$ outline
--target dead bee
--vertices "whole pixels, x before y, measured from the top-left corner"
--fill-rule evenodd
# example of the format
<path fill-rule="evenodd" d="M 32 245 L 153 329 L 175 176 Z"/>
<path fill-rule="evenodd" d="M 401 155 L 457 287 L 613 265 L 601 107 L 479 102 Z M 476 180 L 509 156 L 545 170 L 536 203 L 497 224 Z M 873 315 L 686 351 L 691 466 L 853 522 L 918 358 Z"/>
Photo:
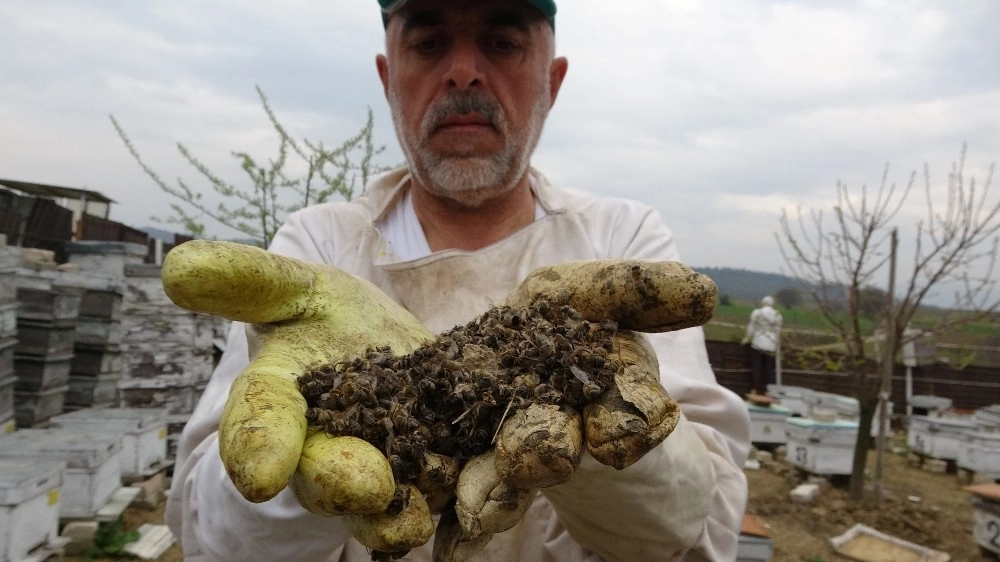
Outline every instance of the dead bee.
<path fill-rule="evenodd" d="M 583 394 L 587 401 L 593 401 L 597 399 L 604 394 L 604 390 L 597 383 L 589 382 L 583 385 Z"/>
<path fill-rule="evenodd" d="M 564 394 L 548 384 L 542 383 L 536 386 L 533 390 L 533 395 L 538 402 L 550 404 L 558 404 L 562 402 L 564 398 Z"/>

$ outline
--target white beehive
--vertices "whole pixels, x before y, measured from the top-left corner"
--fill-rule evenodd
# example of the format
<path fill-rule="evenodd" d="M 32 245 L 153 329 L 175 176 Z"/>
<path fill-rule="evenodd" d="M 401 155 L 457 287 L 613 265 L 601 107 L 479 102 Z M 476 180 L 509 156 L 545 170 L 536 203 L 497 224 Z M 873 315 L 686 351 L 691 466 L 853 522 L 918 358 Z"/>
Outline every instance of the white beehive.
<path fill-rule="evenodd" d="M 0 438 L 4 438 L 3 437 L 14 432 L 16 428 L 16 423 L 15 418 L 13 413 L 6 416 L 0 416 Z"/>
<path fill-rule="evenodd" d="M 786 419 L 787 449 L 787 462 L 808 472 L 819 475 L 842 475 L 851 473 L 853 458 L 853 451 L 857 438 L 858 424 L 852 421 L 839 419 L 830 421 L 819 421 L 808 418 L 791 417 Z"/>
<path fill-rule="evenodd" d="M 801 416 L 808 416 L 810 412 L 810 404 L 815 401 L 813 396 L 815 392 L 811 389 L 797 386 L 769 384 L 767 387 L 767 395 L 777 399 L 780 405 L 790 410 L 793 414 Z"/>
<path fill-rule="evenodd" d="M 1000 554 L 1000 507 L 1000 484 L 994 483 L 985 483 L 966 487 L 965 490 L 971 494 L 970 498 L 973 509 L 973 535 L 977 544 L 984 549 L 996 554 Z"/>
<path fill-rule="evenodd" d="M 956 460 L 958 456 L 959 445 L 963 440 L 965 432 L 972 431 L 977 427 L 975 421 L 968 416 L 955 414 L 944 416 L 911 416 L 909 423 L 907 435 L 907 444 L 911 451 L 937 459 L 950 460 Z"/>
<path fill-rule="evenodd" d="M 745 513 L 738 542 L 736 562 L 766 562 L 772 559 L 773 551 L 773 545 L 766 526 L 756 516 Z"/>
<path fill-rule="evenodd" d="M 952 399 L 946 397 L 930 395 L 913 395 L 910 399 L 910 405 L 916 415 L 938 415 L 951 408 L 953 403 Z"/>
<path fill-rule="evenodd" d="M 13 418 L 15 410 L 14 391 L 17 380 L 17 376 L 13 374 L 8 375 L 0 374 L 0 420 L 4 420 L 8 418 Z"/>
<path fill-rule="evenodd" d="M 956 463 L 958 467 L 982 475 L 995 479 L 1000 479 L 1000 433 L 977 431 L 967 431 L 963 435 L 958 447 Z"/>
<path fill-rule="evenodd" d="M 786 443 L 785 420 L 792 415 L 792 411 L 778 404 L 773 404 L 769 406 L 757 405 L 747 401 L 750 419 L 750 439 L 752 443 L 773 444 L 781 444 Z"/>
<path fill-rule="evenodd" d="M 29 459 L 62 461 L 67 464 L 63 474 L 63 484 L 60 503 L 60 518 L 92 518 L 108 501 L 116 490 L 121 487 L 121 436 L 113 433 L 90 432 L 62 429 L 19 429 L 0 440 L 0 459 L 23 460 Z"/>
<path fill-rule="evenodd" d="M 811 407 L 833 410 L 838 417 L 849 420 L 853 420 L 858 418 L 860 414 L 860 409 L 858 401 L 856 398 L 829 392 L 814 392 L 811 398 Z"/>
<path fill-rule="evenodd" d="M 89 432 L 102 432 L 117 433 L 122 436 L 121 459 L 123 478 L 139 478 L 153 475 L 164 467 L 166 462 L 167 410 L 158 408 L 87 408 L 54 416 L 50 421 L 53 427 L 82 430 Z"/>
<path fill-rule="evenodd" d="M 983 407 L 976 410 L 973 416 L 976 423 L 979 428 L 986 431 L 1000 431 L 1000 404 L 995 404 Z"/>
<path fill-rule="evenodd" d="M 24 559 L 29 552 L 47 543 L 59 534 L 59 517 L 60 491 L 65 463 L 59 461 L 27 459 L 7 460 L 0 459 L 0 561 L 18 561 Z"/>

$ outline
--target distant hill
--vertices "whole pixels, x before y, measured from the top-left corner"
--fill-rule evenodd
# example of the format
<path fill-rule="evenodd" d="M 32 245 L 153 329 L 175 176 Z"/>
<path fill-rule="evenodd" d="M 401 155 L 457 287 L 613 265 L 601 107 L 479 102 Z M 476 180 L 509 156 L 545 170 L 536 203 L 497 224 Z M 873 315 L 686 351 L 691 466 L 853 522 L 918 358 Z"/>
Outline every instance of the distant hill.
<path fill-rule="evenodd" d="M 143 226 L 145 227 L 138 228 L 152 238 L 159 239 L 171 244 L 174 243 L 175 233 L 162 229 L 157 228 L 150 226 Z"/>
<path fill-rule="evenodd" d="M 733 299 L 756 301 L 767 295 L 774 295 L 778 290 L 790 287 L 801 288 L 803 285 L 793 277 L 772 273 L 760 272 L 743 269 L 720 267 L 692 267 L 697 271 L 706 275 L 713 279 L 719 290 L 719 297 L 728 296 Z"/>

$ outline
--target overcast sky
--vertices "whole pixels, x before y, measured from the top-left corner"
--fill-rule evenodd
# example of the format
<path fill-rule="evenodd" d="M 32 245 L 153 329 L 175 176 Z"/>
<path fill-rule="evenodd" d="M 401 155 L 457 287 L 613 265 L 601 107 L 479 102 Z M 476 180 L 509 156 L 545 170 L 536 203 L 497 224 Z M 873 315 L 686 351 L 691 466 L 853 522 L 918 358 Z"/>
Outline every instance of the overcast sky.
<path fill-rule="evenodd" d="M 967 172 L 981 181 L 989 164 L 1000 158 L 1000 0 L 881 1 L 661 0 L 562 0 L 557 21 L 557 50 L 570 59 L 569 72 L 533 162 L 557 184 L 599 193 L 640 199 L 657 208 L 674 232 L 685 260 L 694 265 L 786 272 L 774 238 L 782 208 L 829 208 L 839 179 L 854 189 L 877 185 L 888 162 L 891 180 L 905 184 L 910 172 L 928 164 L 940 198 L 950 166 L 968 142 Z M 385 164 L 402 161 L 373 62 L 382 47 L 382 27 L 376 2 L 360 0 L 123 1 L 13 0 L 0 3 L 0 178 L 95 189 L 117 201 L 110 218 L 137 227 L 149 225 L 149 216 L 166 213 L 167 199 L 132 160 L 108 119 L 114 114 L 147 162 L 170 182 L 179 177 L 203 186 L 175 149 L 179 141 L 226 179 L 243 181 L 230 150 L 245 150 L 263 161 L 275 154 L 276 141 L 253 87 L 260 85 L 282 123 L 297 138 L 336 144 L 362 127 L 368 107 L 374 111 L 377 140 L 389 147 L 382 160 Z M 899 218 L 903 237 L 925 210 L 918 191 Z"/>

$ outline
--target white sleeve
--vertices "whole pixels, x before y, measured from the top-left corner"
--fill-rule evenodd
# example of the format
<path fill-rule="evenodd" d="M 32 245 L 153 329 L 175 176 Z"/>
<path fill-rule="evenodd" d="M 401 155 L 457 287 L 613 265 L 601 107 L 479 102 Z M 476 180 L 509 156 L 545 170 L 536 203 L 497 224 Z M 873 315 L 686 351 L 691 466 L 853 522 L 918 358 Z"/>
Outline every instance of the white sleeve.
<path fill-rule="evenodd" d="M 609 560 L 675 560 L 683 552 L 689 551 L 685 560 L 735 560 L 739 530 L 748 494 L 742 466 L 748 452 L 749 420 L 746 408 L 736 395 L 717 384 L 708 364 L 701 329 L 693 328 L 672 333 L 649 335 L 661 361 L 661 381 L 680 406 L 683 414 L 676 428 L 665 441 L 635 464 L 621 471 L 601 465 L 587 454 L 570 482 L 543 490 L 570 534 L 582 545 Z"/>
<path fill-rule="evenodd" d="M 677 428 L 663 443 L 632 466 L 620 472 L 601 465 L 588 456 L 570 482 L 545 491 L 573 539 L 610 560 L 668 560 L 677 558 L 678 552 L 687 550 L 684 561 L 733 560 L 736 556 L 739 532 L 748 496 L 743 466 L 749 452 L 749 413 L 739 396 L 718 384 L 710 365 L 701 327 L 669 333 L 648 335 L 659 360 L 661 382 L 684 414 Z M 597 217 L 596 231 L 610 241 L 608 256 L 666 260 L 681 260 L 671 233 L 653 209 L 636 204 L 604 221 Z"/>

